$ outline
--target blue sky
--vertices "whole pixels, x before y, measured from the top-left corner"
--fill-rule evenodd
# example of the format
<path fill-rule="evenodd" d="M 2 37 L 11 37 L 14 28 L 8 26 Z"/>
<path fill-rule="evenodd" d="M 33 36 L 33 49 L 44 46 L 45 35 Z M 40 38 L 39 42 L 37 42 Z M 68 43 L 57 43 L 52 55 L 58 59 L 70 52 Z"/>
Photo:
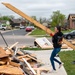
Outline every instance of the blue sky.
<path fill-rule="evenodd" d="M 67 16 L 70 14 L 75 14 L 75 0 L 0 0 L 0 15 L 14 15 L 16 17 L 20 17 L 20 16 L 13 12 L 9 9 L 5 7 L 5 6 L 1 4 L 1 2 L 5 2 L 9 3 L 13 5 L 17 8 L 24 12 L 25 13 L 30 16 L 35 16 L 39 18 L 40 17 L 44 17 L 48 18 L 52 15 L 53 11 L 61 10 L 60 11 L 60 12 Z"/>

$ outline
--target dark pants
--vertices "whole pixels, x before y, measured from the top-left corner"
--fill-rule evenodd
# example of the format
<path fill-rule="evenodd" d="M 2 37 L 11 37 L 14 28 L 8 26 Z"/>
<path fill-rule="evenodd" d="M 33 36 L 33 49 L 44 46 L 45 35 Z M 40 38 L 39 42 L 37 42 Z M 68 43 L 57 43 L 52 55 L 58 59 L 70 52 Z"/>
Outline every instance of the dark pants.
<path fill-rule="evenodd" d="M 57 56 L 55 55 L 59 53 L 57 52 L 60 52 L 61 48 L 54 48 L 54 50 L 52 52 L 50 59 L 53 70 L 56 70 L 55 66 L 54 61 L 60 64 L 62 63 L 59 61 L 55 58 L 53 57 Z"/>

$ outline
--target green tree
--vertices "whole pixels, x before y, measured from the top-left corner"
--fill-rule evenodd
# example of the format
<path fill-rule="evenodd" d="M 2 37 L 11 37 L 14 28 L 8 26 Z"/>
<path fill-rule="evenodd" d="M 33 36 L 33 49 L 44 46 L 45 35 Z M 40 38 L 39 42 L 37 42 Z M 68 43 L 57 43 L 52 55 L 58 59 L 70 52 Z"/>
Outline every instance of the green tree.
<path fill-rule="evenodd" d="M 64 14 L 60 13 L 60 11 L 58 10 L 56 11 L 54 11 L 52 16 L 51 17 L 52 23 L 51 21 L 51 26 L 61 25 L 62 27 L 64 25 L 64 21 L 66 18 Z"/>
<path fill-rule="evenodd" d="M 32 16 L 30 17 L 37 21 L 37 17 L 36 16 Z M 35 25 L 33 23 L 29 22 L 29 25 Z"/>
<path fill-rule="evenodd" d="M 15 16 L 11 15 L 7 17 L 10 19 L 15 19 Z"/>
<path fill-rule="evenodd" d="M 42 18 L 40 16 L 39 21 L 41 24 L 47 21 L 48 20 L 44 17 L 45 18 Z"/>
<path fill-rule="evenodd" d="M 2 16 L 1 18 L 0 16 L 0 20 L 7 20 L 11 19 L 7 16 Z"/>
<path fill-rule="evenodd" d="M 42 18 L 40 16 L 39 21 L 42 25 Z"/>
<path fill-rule="evenodd" d="M 37 20 L 36 16 L 31 16 L 31 18 L 32 18 L 37 21 Z"/>

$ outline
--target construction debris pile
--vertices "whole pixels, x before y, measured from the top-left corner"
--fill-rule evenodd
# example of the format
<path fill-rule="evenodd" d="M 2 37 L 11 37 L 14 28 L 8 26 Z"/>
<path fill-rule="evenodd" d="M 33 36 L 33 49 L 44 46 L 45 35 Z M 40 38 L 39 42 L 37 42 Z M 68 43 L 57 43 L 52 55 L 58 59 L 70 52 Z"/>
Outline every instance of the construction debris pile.
<path fill-rule="evenodd" d="M 15 43 L 15 44 L 10 47 L 11 48 L 7 48 L 3 49 L 4 48 L 0 47 L 0 75 L 41 75 L 41 72 L 44 71 L 46 72 L 50 70 L 43 68 L 40 67 L 43 66 L 41 62 L 37 60 L 36 56 L 35 55 L 28 52 L 26 52 L 17 48 L 18 47 L 13 47 L 18 43 Z"/>

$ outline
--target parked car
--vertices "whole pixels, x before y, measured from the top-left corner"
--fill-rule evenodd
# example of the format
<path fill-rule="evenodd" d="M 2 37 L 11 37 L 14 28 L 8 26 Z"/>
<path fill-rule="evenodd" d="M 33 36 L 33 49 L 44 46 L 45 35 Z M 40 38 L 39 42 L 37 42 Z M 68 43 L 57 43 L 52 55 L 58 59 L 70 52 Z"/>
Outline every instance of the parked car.
<path fill-rule="evenodd" d="M 66 33 L 64 34 L 64 38 L 69 39 L 71 39 L 75 37 L 75 30 L 72 31 L 68 33 Z"/>
<path fill-rule="evenodd" d="M 30 26 L 32 29 L 32 31 L 35 27 L 34 26 Z"/>
<path fill-rule="evenodd" d="M 25 29 L 27 33 L 28 32 L 32 31 L 32 28 L 29 26 L 28 25 Z"/>
<path fill-rule="evenodd" d="M 26 27 L 24 26 L 20 26 L 20 29 L 24 29 Z"/>
<path fill-rule="evenodd" d="M 7 28 L 5 24 L 1 24 L 0 27 L 1 30 L 6 30 Z"/>

